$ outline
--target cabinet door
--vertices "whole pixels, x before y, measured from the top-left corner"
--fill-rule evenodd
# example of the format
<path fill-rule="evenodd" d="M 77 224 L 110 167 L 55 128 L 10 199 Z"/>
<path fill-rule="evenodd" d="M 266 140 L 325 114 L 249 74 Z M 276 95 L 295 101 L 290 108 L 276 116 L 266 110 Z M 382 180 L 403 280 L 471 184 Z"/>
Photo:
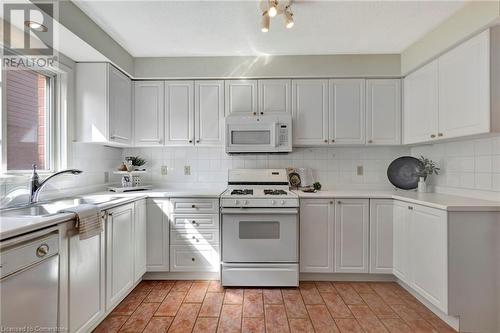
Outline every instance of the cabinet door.
<path fill-rule="evenodd" d="M 369 269 L 369 260 L 368 256 L 369 250 L 369 199 L 341 199 L 336 201 L 335 206 L 335 272 L 358 273 L 368 273 Z"/>
<path fill-rule="evenodd" d="M 437 137 L 438 129 L 438 63 L 437 60 L 426 65 L 408 76 L 404 80 L 404 114 L 403 118 L 404 128 L 404 137 L 403 144 L 409 144 L 423 142 L 431 140 Z"/>
<path fill-rule="evenodd" d="M 216 81 L 195 81 L 195 140 L 197 146 L 224 146 L 224 84 L 222 80 Z"/>
<path fill-rule="evenodd" d="M 304 145 L 328 145 L 328 80 L 312 79 L 308 80 L 292 80 L 292 109 L 293 131 L 293 145 L 297 146 Z"/>
<path fill-rule="evenodd" d="M 225 80 L 225 115 L 227 116 L 232 114 L 243 115 L 256 115 L 258 110 L 257 87 L 257 80 Z"/>
<path fill-rule="evenodd" d="M 365 80 L 361 79 L 336 79 L 330 81 L 329 94 L 330 107 L 329 124 L 329 137 L 330 143 L 343 144 L 365 144 Z"/>
<path fill-rule="evenodd" d="M 194 145 L 194 109 L 193 105 L 194 101 L 194 81 L 165 81 L 165 145 Z"/>
<path fill-rule="evenodd" d="M 134 141 L 136 146 L 157 146 L 163 144 L 164 130 L 164 85 L 163 81 L 134 81 Z"/>
<path fill-rule="evenodd" d="M 109 65 L 109 115 L 110 141 L 125 144 L 132 144 L 132 84 L 130 79 L 113 66 Z"/>
<path fill-rule="evenodd" d="M 447 313 L 447 280 L 448 276 L 447 253 L 447 216 L 445 211 L 417 205 L 412 205 L 410 227 L 410 235 L 411 279 L 411 283 L 412 287 L 430 302 L 446 313 Z"/>
<path fill-rule="evenodd" d="M 114 307 L 129 291 L 133 285 L 133 279 L 134 269 L 133 265 L 134 261 L 133 229 L 134 225 L 134 204 L 128 204 L 108 211 L 106 226 L 106 248 L 107 252 L 106 287 L 106 309 L 108 310 Z"/>
<path fill-rule="evenodd" d="M 146 239 L 147 231 L 147 221 L 146 200 L 141 200 L 135 203 L 134 230 L 134 281 L 139 281 L 142 277 L 146 271 L 146 251 L 147 243 Z"/>
<path fill-rule="evenodd" d="M 406 283 L 409 283 L 409 221 L 410 217 L 409 212 L 409 205 L 399 201 L 394 201 L 393 222 L 393 274 Z"/>
<path fill-rule="evenodd" d="M 490 67 L 489 30 L 486 31 L 460 45 L 439 58 L 439 135 L 444 138 L 448 138 L 490 132 L 490 85 L 489 81 Z"/>
<path fill-rule="evenodd" d="M 370 273 L 375 273 L 392 274 L 393 250 L 393 201 L 385 199 L 370 199 Z"/>
<path fill-rule="evenodd" d="M 68 281 L 69 285 L 69 332 L 89 332 L 96 323 L 101 320 L 105 313 L 105 236 L 104 232 L 98 235 L 81 241 L 76 230 L 70 230 L 69 235 L 69 261 L 68 265 L 69 271 Z"/>
<path fill-rule="evenodd" d="M 303 199 L 300 204 L 300 272 L 323 272 L 332 273 L 334 269 L 334 205 L 332 200 L 324 199 Z"/>
<path fill-rule="evenodd" d="M 267 115 L 289 113 L 291 112 L 291 80 L 271 79 L 258 81 L 259 112 L 263 115 Z"/>
<path fill-rule="evenodd" d="M 147 199 L 147 246 L 146 250 L 147 256 L 147 272 L 169 271 L 169 230 L 168 207 L 168 200 L 157 200 Z"/>
<path fill-rule="evenodd" d="M 397 145 L 401 143 L 401 81 L 398 79 L 379 79 L 375 80 L 366 80 L 366 132 L 368 144 L 389 145 Z"/>

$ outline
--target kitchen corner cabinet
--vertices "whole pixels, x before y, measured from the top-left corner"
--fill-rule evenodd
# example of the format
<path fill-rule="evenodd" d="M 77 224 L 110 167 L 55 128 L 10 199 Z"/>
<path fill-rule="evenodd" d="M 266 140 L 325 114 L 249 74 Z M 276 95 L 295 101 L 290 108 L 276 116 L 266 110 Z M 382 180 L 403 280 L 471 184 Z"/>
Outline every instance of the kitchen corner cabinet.
<path fill-rule="evenodd" d="M 329 143 L 334 144 L 365 144 L 365 79 L 335 79 L 329 81 L 329 102 L 330 106 L 329 115 Z"/>
<path fill-rule="evenodd" d="M 327 199 L 300 199 L 300 272 L 309 273 L 332 273 L 334 270 L 334 251 L 335 229 L 335 206 L 333 200 Z"/>
<path fill-rule="evenodd" d="M 105 63 L 77 63 L 75 81 L 76 97 L 77 140 L 82 142 L 111 144 L 116 145 L 132 145 L 132 84 L 130 79 L 111 64 Z"/>
<path fill-rule="evenodd" d="M 134 142 L 135 146 L 162 146 L 164 138 L 164 81 L 134 81 L 134 118 Z"/>
<path fill-rule="evenodd" d="M 370 199 L 370 269 L 370 273 L 392 274 L 393 250 L 393 203 L 392 199 Z"/>
<path fill-rule="evenodd" d="M 106 310 L 109 310 L 119 303 L 122 299 L 130 290 L 134 283 L 134 203 L 107 210 L 106 215 L 106 304 Z"/>
<path fill-rule="evenodd" d="M 146 252 L 147 244 L 147 210 L 146 199 L 142 199 L 134 203 L 134 228 L 133 232 L 134 236 L 134 282 L 140 281 L 142 277 L 146 271 L 146 266 L 147 256 Z"/>
<path fill-rule="evenodd" d="M 194 145 L 194 81 L 165 81 L 165 145 L 175 146 L 178 145 Z"/>
<path fill-rule="evenodd" d="M 258 80 L 224 80 L 225 88 L 225 114 L 226 116 L 234 114 L 239 115 L 257 115 L 258 109 L 258 99 L 257 95 L 258 85 Z"/>
<path fill-rule="evenodd" d="M 401 144 L 401 79 L 370 79 L 366 81 L 366 143 L 370 145 L 397 145 Z"/>
<path fill-rule="evenodd" d="M 146 246 L 147 268 L 146 266 L 148 272 L 169 272 L 169 220 L 168 216 L 169 206 L 169 200 L 165 199 L 147 199 L 147 248 Z"/>
<path fill-rule="evenodd" d="M 369 269 L 369 199 L 335 199 L 335 272 L 342 273 L 368 273 Z"/>
<path fill-rule="evenodd" d="M 194 118 L 195 142 L 196 146 L 224 146 L 224 81 L 220 80 L 208 80 L 206 81 L 195 81 Z"/>

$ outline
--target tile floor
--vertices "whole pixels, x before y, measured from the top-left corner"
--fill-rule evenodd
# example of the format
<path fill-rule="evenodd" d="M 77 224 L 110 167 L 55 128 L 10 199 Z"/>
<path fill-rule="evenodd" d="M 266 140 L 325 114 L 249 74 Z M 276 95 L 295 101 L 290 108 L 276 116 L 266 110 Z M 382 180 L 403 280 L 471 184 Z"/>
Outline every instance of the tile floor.
<path fill-rule="evenodd" d="M 347 282 L 301 282 L 299 288 L 249 289 L 221 288 L 219 281 L 142 281 L 114 310 L 94 331 L 99 333 L 126 332 L 255 332 L 436 332 L 456 332 L 406 291 L 395 283 Z"/>

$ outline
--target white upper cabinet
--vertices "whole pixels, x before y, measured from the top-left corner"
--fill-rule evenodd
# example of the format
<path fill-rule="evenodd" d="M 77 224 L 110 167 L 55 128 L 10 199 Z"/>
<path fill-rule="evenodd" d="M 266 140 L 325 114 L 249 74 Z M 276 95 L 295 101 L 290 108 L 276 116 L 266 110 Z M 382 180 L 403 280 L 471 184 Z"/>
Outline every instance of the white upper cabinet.
<path fill-rule="evenodd" d="M 437 59 L 404 78 L 404 144 L 409 144 L 427 141 L 437 136 L 438 130 L 438 62 Z"/>
<path fill-rule="evenodd" d="M 332 273 L 334 270 L 334 226 L 335 222 L 334 207 L 334 201 L 327 199 L 303 199 L 300 203 L 300 272 L 315 272 Z"/>
<path fill-rule="evenodd" d="M 330 143 L 343 144 L 365 144 L 365 79 L 337 79 L 330 80 L 329 97 L 330 104 L 329 123 L 329 139 Z"/>
<path fill-rule="evenodd" d="M 194 144 L 194 81 L 165 81 L 165 144 L 178 146 Z"/>
<path fill-rule="evenodd" d="M 163 81 L 134 81 L 134 141 L 136 146 L 155 146 L 163 144 L 164 130 L 164 85 Z"/>
<path fill-rule="evenodd" d="M 225 80 L 225 115 L 235 114 L 240 115 L 257 115 L 258 109 L 257 87 L 258 83 L 257 80 Z"/>
<path fill-rule="evenodd" d="M 401 143 L 401 81 L 398 79 L 371 79 L 366 81 L 366 141 L 368 144 L 383 145 L 397 145 Z"/>
<path fill-rule="evenodd" d="M 267 115 L 289 113 L 291 112 L 291 80 L 283 79 L 269 79 L 265 80 L 258 80 L 258 87 L 259 113 L 261 115 Z"/>
<path fill-rule="evenodd" d="M 444 138 L 448 138 L 488 132 L 490 128 L 490 54 L 489 29 L 450 51 L 439 58 L 438 74 L 439 78 L 439 134 Z"/>
<path fill-rule="evenodd" d="M 368 273 L 369 269 L 369 199 L 338 199 L 335 203 L 335 272 L 350 273 Z"/>
<path fill-rule="evenodd" d="M 216 81 L 195 81 L 195 142 L 197 146 L 222 146 L 224 143 L 224 83 L 221 79 Z"/>
<path fill-rule="evenodd" d="M 292 107 L 293 129 L 293 145 L 297 146 L 320 145 L 327 145 L 329 136 L 328 129 L 328 80 L 318 79 L 306 79 L 302 80 L 292 80 Z"/>
<path fill-rule="evenodd" d="M 104 143 L 120 145 L 130 145 L 132 142 L 132 95 L 131 80 L 117 69 L 107 63 L 76 63 L 76 100 L 77 136 L 79 141 L 83 142 Z"/>

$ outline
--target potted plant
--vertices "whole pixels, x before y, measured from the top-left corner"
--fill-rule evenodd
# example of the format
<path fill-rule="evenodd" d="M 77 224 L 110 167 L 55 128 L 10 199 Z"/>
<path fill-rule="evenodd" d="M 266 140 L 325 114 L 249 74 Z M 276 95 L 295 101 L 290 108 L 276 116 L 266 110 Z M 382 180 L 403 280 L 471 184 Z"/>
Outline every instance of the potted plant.
<path fill-rule="evenodd" d="M 142 167 L 146 164 L 146 160 L 138 156 L 129 156 L 131 157 L 127 157 L 126 160 L 131 163 L 134 168 L 135 171 L 142 171 L 146 169 Z"/>
<path fill-rule="evenodd" d="M 421 156 L 419 160 L 420 160 L 421 164 L 418 171 L 419 180 L 418 185 L 418 192 L 427 192 L 427 186 L 426 181 L 429 175 L 435 174 L 438 175 L 440 170 L 437 166 L 435 162 L 423 156 Z"/>

